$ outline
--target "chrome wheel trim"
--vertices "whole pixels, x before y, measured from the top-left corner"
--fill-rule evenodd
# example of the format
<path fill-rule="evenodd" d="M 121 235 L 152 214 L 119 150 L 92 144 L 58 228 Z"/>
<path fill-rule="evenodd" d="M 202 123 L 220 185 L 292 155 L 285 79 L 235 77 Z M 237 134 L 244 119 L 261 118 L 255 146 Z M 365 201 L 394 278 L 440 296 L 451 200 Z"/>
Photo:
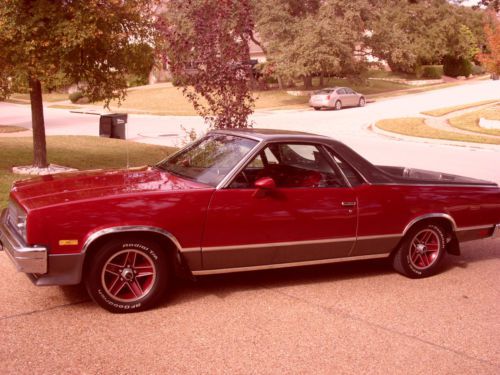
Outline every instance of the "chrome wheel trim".
<path fill-rule="evenodd" d="M 426 270 L 432 267 L 437 262 L 443 247 L 439 233 L 433 229 L 427 228 L 418 232 L 411 241 L 409 252 L 409 259 L 411 266 L 418 270 Z"/>
<path fill-rule="evenodd" d="M 360 107 L 364 107 L 366 102 L 364 98 L 361 98 L 359 104 Z"/>
<path fill-rule="evenodd" d="M 101 285 L 108 296 L 119 302 L 131 303 L 139 300 L 147 296 L 155 283 L 157 276 L 157 272 L 156 267 L 151 257 L 144 252 L 136 249 L 125 249 L 114 254 L 107 260 L 102 269 L 101 274 Z"/>
<path fill-rule="evenodd" d="M 340 110 L 342 107 L 342 103 L 339 101 L 338 100 L 335 104 L 335 108 L 336 110 Z"/>

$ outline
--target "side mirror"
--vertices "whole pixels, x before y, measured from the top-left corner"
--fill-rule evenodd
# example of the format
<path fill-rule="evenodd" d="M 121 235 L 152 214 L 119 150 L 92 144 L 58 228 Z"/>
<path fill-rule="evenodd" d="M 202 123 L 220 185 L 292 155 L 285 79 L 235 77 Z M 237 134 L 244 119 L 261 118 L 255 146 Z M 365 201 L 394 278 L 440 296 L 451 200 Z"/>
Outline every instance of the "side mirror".
<path fill-rule="evenodd" d="M 268 190 L 275 189 L 276 187 L 275 181 L 272 178 L 268 177 L 263 177 L 254 182 L 254 186 L 259 189 L 264 189 Z"/>

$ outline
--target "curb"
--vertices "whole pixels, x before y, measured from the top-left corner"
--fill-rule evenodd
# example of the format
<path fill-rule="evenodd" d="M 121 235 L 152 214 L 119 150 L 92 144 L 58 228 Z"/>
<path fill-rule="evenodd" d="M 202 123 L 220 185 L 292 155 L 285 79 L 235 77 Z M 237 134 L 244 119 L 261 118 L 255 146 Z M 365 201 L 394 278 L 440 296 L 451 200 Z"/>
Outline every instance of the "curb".
<path fill-rule="evenodd" d="M 488 144 L 483 144 L 468 142 L 464 142 L 448 140 L 437 139 L 417 137 L 409 136 L 391 132 L 378 128 L 374 122 L 367 125 L 366 128 L 369 131 L 388 138 L 399 141 L 407 141 L 445 146 L 463 147 L 476 149 L 483 150 L 495 151 L 500 152 L 500 145 Z"/>

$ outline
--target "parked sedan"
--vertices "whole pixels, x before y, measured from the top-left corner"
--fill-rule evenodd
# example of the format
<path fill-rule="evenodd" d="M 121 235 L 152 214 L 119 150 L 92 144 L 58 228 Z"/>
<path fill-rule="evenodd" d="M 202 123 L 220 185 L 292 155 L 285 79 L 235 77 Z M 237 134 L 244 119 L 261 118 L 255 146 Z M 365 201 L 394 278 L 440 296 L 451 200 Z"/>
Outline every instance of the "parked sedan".
<path fill-rule="evenodd" d="M 0 223 L 0 242 L 19 271 L 26 272 L 35 285 L 66 285 L 84 282 L 90 295 L 98 304 L 112 312 L 132 312 L 152 307 L 160 300 L 171 282 L 173 273 L 184 272 L 192 276 L 320 264 L 363 259 L 388 258 L 398 272 L 412 278 L 428 277 L 438 272 L 446 253 L 460 255 L 460 242 L 496 236 L 500 229 L 500 189 L 495 183 L 447 174 L 400 167 L 375 166 L 345 145 L 329 138 L 305 133 L 265 130 L 232 130 L 212 132 L 154 166 L 122 170 L 94 171 L 40 177 L 16 182 L 11 190 L 9 207 L 2 212 Z"/>
<path fill-rule="evenodd" d="M 359 106 L 363 107 L 366 103 L 365 97 L 361 94 L 356 92 L 350 88 L 346 87 L 335 87 L 331 88 L 327 88 L 314 92 L 310 99 L 309 104 L 312 107 L 316 110 L 320 110 L 322 108 L 332 108 L 339 110 L 345 107 Z"/>

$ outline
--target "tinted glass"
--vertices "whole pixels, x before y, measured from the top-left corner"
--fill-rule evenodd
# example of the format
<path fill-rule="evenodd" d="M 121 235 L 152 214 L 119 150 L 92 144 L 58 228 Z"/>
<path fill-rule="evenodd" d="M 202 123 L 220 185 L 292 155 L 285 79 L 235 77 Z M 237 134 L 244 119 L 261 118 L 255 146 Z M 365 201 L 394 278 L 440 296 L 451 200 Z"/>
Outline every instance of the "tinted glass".
<path fill-rule="evenodd" d="M 328 150 L 328 151 L 331 155 L 333 158 L 335 162 L 342 171 L 348 180 L 352 187 L 353 186 L 357 186 L 363 183 L 364 181 L 359 175 L 352 167 L 337 156 L 329 149 Z"/>
<path fill-rule="evenodd" d="M 230 187 L 233 188 L 253 188 L 256 181 L 261 178 L 266 177 L 272 178 L 278 188 L 309 188 L 344 187 L 343 177 L 338 175 L 329 163 L 322 152 L 316 145 L 304 144 L 292 144 L 276 143 L 268 146 L 255 157 L 235 179 Z"/>
<path fill-rule="evenodd" d="M 207 136 L 187 147 L 178 154 L 158 164 L 159 168 L 180 176 L 210 185 L 215 186 L 235 167 L 238 162 L 254 148 L 258 142 L 250 139 L 227 135 L 215 134 Z"/>

